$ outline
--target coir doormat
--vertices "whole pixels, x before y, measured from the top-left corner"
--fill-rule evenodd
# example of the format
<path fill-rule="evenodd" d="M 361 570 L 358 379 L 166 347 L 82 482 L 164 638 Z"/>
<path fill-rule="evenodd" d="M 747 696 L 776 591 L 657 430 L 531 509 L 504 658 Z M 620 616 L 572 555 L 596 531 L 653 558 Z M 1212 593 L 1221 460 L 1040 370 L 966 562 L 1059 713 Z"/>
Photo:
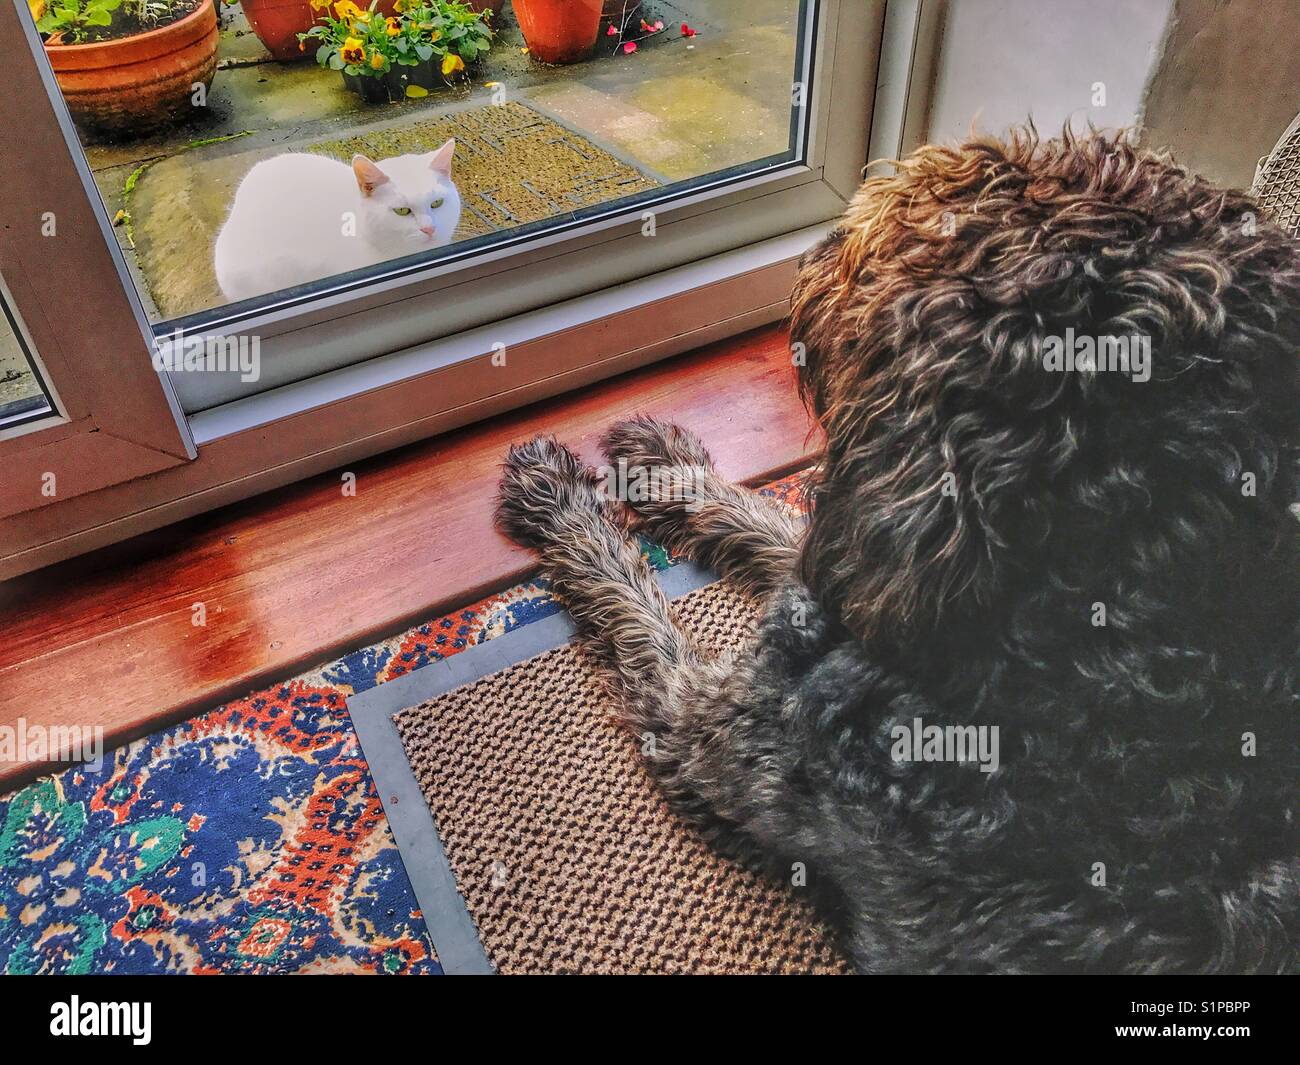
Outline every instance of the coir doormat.
<path fill-rule="evenodd" d="M 392 720 L 432 818 L 450 869 L 491 967 L 500 973 L 843 973 L 849 968 L 796 890 L 770 881 L 713 853 L 691 829 L 672 815 L 644 769 L 635 740 L 613 724 L 609 699 L 585 655 L 572 644 L 563 645 L 397 713 Z M 674 608 L 704 648 L 715 651 L 737 646 L 751 630 L 757 608 L 729 587 L 715 582 L 679 598 Z"/>

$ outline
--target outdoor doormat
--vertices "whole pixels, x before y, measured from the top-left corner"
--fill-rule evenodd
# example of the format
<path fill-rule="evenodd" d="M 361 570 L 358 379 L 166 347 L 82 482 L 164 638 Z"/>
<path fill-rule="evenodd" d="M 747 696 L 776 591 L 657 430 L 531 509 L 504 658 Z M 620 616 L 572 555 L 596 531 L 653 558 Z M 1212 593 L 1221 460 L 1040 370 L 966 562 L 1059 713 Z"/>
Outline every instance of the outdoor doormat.
<path fill-rule="evenodd" d="M 561 614 L 474 649 L 348 700 L 350 711 L 445 972 L 702 974 L 845 973 L 850 968 L 798 893 L 714 854 L 693 830 L 672 815 L 645 771 L 635 739 L 613 725 L 608 696 L 584 654 L 570 642 L 572 620 Z M 659 576 L 669 595 L 692 588 L 674 604 L 679 616 L 704 648 L 715 651 L 738 646 L 753 627 L 756 605 L 695 567 L 684 565 Z"/>
<path fill-rule="evenodd" d="M 539 221 L 661 186 L 660 179 L 530 106 L 515 102 L 471 107 L 421 121 L 407 116 L 387 124 L 365 127 L 345 137 L 279 144 L 239 152 L 239 140 L 204 146 L 160 160 L 131 175 L 124 198 L 139 269 L 159 314 L 170 319 L 224 304 L 213 269 L 212 248 L 240 182 L 257 161 L 288 151 L 316 152 L 348 161 L 358 152 L 379 160 L 399 155 L 434 151 L 450 136 L 458 140 L 452 171 L 464 204 L 455 240 L 459 241 Z"/>

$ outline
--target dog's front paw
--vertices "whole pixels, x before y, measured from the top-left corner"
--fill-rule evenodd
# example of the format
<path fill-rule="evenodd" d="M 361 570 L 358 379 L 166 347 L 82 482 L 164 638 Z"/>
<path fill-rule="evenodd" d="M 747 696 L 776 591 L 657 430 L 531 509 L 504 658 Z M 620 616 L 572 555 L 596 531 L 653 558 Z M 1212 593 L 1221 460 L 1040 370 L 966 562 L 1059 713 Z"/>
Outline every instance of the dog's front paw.
<path fill-rule="evenodd" d="M 616 465 L 623 459 L 629 467 L 648 468 L 672 466 L 712 471 L 713 462 L 703 444 L 693 432 L 677 425 L 643 415 L 614 424 L 603 436 L 601 446 L 611 465 Z"/>
<path fill-rule="evenodd" d="M 540 436 L 525 444 L 512 446 L 507 455 L 498 489 L 498 503 L 495 516 L 497 525 L 505 535 L 520 545 L 539 549 L 564 537 L 566 528 L 581 524 L 573 519 L 587 517 L 593 512 L 604 513 L 607 507 L 595 473 L 568 448 L 553 438 Z"/>
<path fill-rule="evenodd" d="M 614 424 L 604 435 L 602 443 L 610 468 L 627 487 L 621 497 L 648 522 L 677 520 L 684 509 L 689 511 L 707 495 L 713 471 L 712 459 L 697 436 L 685 428 L 644 416 Z"/>

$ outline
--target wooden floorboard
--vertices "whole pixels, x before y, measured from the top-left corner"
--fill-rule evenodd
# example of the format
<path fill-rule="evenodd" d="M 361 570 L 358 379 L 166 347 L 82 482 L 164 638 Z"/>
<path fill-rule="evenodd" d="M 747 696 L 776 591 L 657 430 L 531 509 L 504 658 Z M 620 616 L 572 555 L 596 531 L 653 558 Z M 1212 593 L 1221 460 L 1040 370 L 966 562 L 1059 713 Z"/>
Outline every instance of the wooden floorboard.
<path fill-rule="evenodd" d="M 816 445 L 807 417 L 796 399 L 784 330 L 771 327 L 356 465 L 356 497 L 344 496 L 338 471 L 182 523 L 0 585 L 0 725 L 101 726 L 110 748 L 511 585 L 535 570 L 533 559 L 494 531 L 491 516 L 499 465 L 509 443 L 549 431 L 597 462 L 599 435 L 613 421 L 641 411 L 680 422 L 700 433 L 724 475 L 753 484 L 802 466 Z M 0 762 L 0 790 L 35 776 L 50 766 Z M 206 610 L 206 625 L 191 623 L 198 603 Z"/>

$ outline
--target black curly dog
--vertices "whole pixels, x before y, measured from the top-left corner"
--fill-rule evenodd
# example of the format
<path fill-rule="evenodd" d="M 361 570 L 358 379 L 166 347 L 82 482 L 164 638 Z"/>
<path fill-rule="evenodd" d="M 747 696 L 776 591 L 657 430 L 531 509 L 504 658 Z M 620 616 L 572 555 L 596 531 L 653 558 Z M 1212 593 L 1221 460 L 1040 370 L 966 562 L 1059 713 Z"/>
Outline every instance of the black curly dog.
<path fill-rule="evenodd" d="M 723 851 L 783 875 L 803 862 L 859 971 L 1057 972 L 1292 971 L 1298 967 L 1300 872 L 1295 817 L 1300 559 L 1293 515 L 1299 436 L 1300 254 L 1243 194 L 1216 188 L 1161 157 L 1099 133 L 1040 142 L 1031 131 L 916 152 L 892 176 L 866 182 L 839 229 L 802 263 L 791 316 L 800 389 L 827 438 L 809 488 L 809 527 L 716 475 L 701 444 L 688 431 L 642 418 L 616 426 L 605 439 L 609 460 L 658 471 L 650 499 L 632 504 L 649 537 L 715 568 L 767 602 L 755 640 L 738 656 L 710 660 L 681 628 L 629 537 L 623 513 L 570 451 L 545 438 L 510 451 L 497 518 L 507 535 L 533 548 L 620 692 L 627 726 L 657 736 L 648 767 L 674 809 Z M 998 761 L 913 759 L 915 723 L 1000 730 Z"/>

